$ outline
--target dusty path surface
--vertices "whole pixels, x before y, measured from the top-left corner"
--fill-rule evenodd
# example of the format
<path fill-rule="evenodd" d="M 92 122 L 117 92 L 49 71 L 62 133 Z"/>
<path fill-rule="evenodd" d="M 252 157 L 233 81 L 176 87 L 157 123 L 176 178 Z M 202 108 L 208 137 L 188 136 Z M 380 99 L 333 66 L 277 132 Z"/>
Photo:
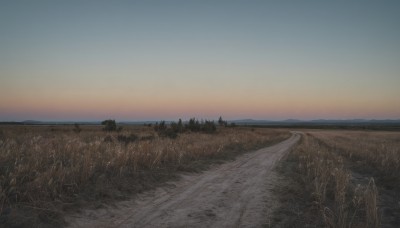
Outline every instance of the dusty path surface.
<path fill-rule="evenodd" d="M 276 181 L 277 176 L 273 169 L 275 165 L 290 149 L 300 138 L 300 134 L 294 133 L 290 138 L 278 144 L 239 156 L 235 161 L 220 165 L 199 174 L 193 174 L 183 175 L 179 181 L 167 183 L 164 187 L 141 194 L 129 201 L 120 202 L 115 206 L 94 210 L 87 210 L 80 214 L 66 218 L 71 227 L 219 227 L 260 227 L 268 222 L 268 216 L 277 205 L 270 192 Z"/>

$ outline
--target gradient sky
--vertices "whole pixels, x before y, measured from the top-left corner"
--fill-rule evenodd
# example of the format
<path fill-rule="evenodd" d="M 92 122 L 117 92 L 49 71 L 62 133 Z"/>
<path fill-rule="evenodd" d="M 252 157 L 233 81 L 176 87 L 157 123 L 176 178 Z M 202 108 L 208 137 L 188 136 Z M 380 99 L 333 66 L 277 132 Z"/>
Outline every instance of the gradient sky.
<path fill-rule="evenodd" d="M 100 120 L 113 117 L 118 120 L 152 120 L 186 118 L 194 116 L 200 118 L 217 118 L 220 114 L 227 119 L 249 118 L 278 120 L 290 118 L 305 119 L 331 118 L 336 119 L 359 118 L 400 119 L 400 1 L 213 1 L 77 1 L 5 0 L 0 2 L 0 121 L 39 120 Z"/>

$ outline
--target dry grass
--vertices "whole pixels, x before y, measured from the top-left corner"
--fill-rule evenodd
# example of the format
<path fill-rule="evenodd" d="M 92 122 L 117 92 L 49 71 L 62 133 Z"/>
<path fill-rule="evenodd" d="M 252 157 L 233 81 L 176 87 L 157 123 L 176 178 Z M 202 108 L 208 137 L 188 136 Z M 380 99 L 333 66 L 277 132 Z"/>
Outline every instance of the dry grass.
<path fill-rule="evenodd" d="M 346 167 L 352 171 L 352 182 L 360 183 L 370 187 L 365 194 L 365 206 L 367 223 L 368 227 L 376 227 L 380 224 L 385 227 L 400 227 L 400 178 L 398 174 L 400 170 L 400 132 L 346 131 L 320 131 L 318 132 L 312 132 L 313 137 L 321 144 L 326 146 L 332 151 L 346 159 Z M 365 182 L 366 177 L 374 177 L 373 181 Z"/>
<path fill-rule="evenodd" d="M 344 161 L 342 157 L 324 146 L 319 144 L 317 140 L 310 135 L 306 135 L 303 142 L 295 152 L 299 159 L 299 169 L 305 174 L 304 183 L 311 186 L 315 209 L 320 213 L 323 223 L 327 227 L 362 227 L 366 226 L 366 214 L 362 214 L 363 209 L 369 213 L 375 212 L 375 218 L 377 218 L 376 211 L 371 210 L 369 211 L 364 209 L 369 209 L 367 206 L 370 200 L 376 199 L 376 192 L 369 190 L 376 188 L 371 180 L 371 185 L 365 186 L 359 186 L 355 187 L 350 184 L 350 179 L 351 173 L 344 166 Z M 379 224 L 379 221 L 371 221 L 371 223 Z"/>
<path fill-rule="evenodd" d="M 293 193 L 288 193 L 285 199 L 281 200 L 286 208 L 292 208 L 291 211 L 286 210 L 282 211 L 295 217 L 290 222 L 290 226 L 302 227 L 311 226 L 338 227 L 379 227 L 383 224 L 387 227 L 398 227 L 399 223 L 400 209 L 398 204 L 399 200 L 399 190 L 400 182 L 398 178 L 400 155 L 400 133 L 396 132 L 337 131 L 333 130 L 322 130 L 318 131 L 309 131 L 303 135 L 302 141 L 299 145 L 289 156 L 285 164 L 294 168 L 284 170 L 291 183 L 296 187 L 286 187 Z M 301 213 L 293 212 L 299 205 L 291 199 L 295 194 L 296 200 L 303 203 Z M 387 215 L 382 213 L 382 207 L 391 214 Z M 299 194 L 300 191 L 305 191 L 303 195 Z M 316 212 L 320 216 L 315 217 Z"/>
<path fill-rule="evenodd" d="M 233 152 L 249 150 L 282 140 L 290 135 L 287 131 L 277 130 L 240 128 L 230 129 L 222 128 L 215 134 L 187 133 L 181 135 L 176 139 L 161 138 L 150 128 L 143 127 L 127 128 L 121 133 L 106 133 L 95 127 L 83 127 L 83 131 L 78 134 L 73 131 L 73 127 L 36 127 L 4 127 L 0 127 L 0 220 L 16 208 L 33 208 L 46 211 L 60 209 L 53 205 L 74 202 L 85 192 L 89 193 L 87 198 L 95 199 L 107 196 L 110 187 L 114 192 L 126 190 L 133 191 L 142 189 L 149 179 L 159 182 L 163 175 L 167 176 L 178 170 L 192 170 L 200 161 L 225 158 Z M 120 134 L 125 135 L 135 134 L 142 139 L 129 143 L 119 142 L 117 139 Z"/>
<path fill-rule="evenodd" d="M 333 148 L 336 151 L 340 153 L 344 156 L 356 162 L 363 162 L 367 164 L 385 175 L 397 175 L 400 171 L 400 134 L 397 132 L 379 132 L 341 131 L 321 131 L 312 133 L 317 139 Z"/>

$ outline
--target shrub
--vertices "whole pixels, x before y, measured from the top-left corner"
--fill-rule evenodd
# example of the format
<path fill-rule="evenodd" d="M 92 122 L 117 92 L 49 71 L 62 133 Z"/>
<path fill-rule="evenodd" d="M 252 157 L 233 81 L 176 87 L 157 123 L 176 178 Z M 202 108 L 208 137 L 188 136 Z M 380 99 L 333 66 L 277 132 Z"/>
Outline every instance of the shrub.
<path fill-rule="evenodd" d="M 157 122 L 154 127 L 154 130 L 157 131 L 164 131 L 168 128 L 167 127 L 165 123 L 165 121 L 161 121 L 160 123 Z"/>
<path fill-rule="evenodd" d="M 221 115 L 218 120 L 218 124 L 221 126 L 225 126 L 226 128 L 227 124 L 227 121 L 225 121 L 221 118 L 223 117 Z"/>
<path fill-rule="evenodd" d="M 118 128 L 117 127 L 115 120 L 112 120 L 111 119 L 107 120 L 102 121 L 102 123 L 100 124 L 104 125 L 104 126 L 103 130 L 108 131 L 114 131 Z"/>
<path fill-rule="evenodd" d="M 214 121 L 205 120 L 200 122 L 194 118 L 191 118 L 187 124 L 185 125 L 185 129 L 186 129 L 193 132 L 199 132 L 212 133 L 216 131 L 216 126 L 214 122 Z"/>
<path fill-rule="evenodd" d="M 210 121 L 206 120 L 202 125 L 201 130 L 206 133 L 214 133 L 216 130 L 216 126 L 214 122 L 215 121 Z"/>
<path fill-rule="evenodd" d="M 173 122 L 171 123 L 169 129 L 167 126 L 164 120 L 159 123 L 157 122 L 154 127 L 154 130 L 159 133 L 157 134 L 162 137 L 166 137 L 174 139 L 177 138 L 179 132 L 180 132 L 178 123 Z"/>
<path fill-rule="evenodd" d="M 175 138 L 177 137 L 179 133 L 182 133 L 186 131 L 197 132 L 212 133 L 216 132 L 216 124 L 212 121 L 207 120 L 203 121 L 203 120 L 200 122 L 194 118 L 191 118 L 185 126 L 183 124 L 181 118 L 177 123 L 175 122 L 171 122 L 168 128 L 164 121 L 159 122 L 161 123 L 156 123 L 154 127 L 155 131 L 158 132 L 159 135 L 164 137 Z"/>
<path fill-rule="evenodd" d="M 182 121 L 183 120 L 179 119 L 178 123 L 172 122 L 170 125 L 171 128 L 173 132 L 178 133 L 184 132 L 182 131 L 184 130 L 183 127 Z"/>
<path fill-rule="evenodd" d="M 193 132 L 197 132 L 201 130 L 201 126 L 198 120 L 194 119 L 196 118 L 191 118 L 188 123 L 188 124 L 185 125 L 185 128 Z"/>

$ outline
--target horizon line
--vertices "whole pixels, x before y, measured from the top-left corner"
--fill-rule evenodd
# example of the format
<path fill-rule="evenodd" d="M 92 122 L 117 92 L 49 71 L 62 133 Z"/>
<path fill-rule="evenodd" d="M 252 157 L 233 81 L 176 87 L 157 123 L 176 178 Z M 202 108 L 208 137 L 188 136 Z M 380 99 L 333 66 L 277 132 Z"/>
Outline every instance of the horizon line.
<path fill-rule="evenodd" d="M 274 120 L 272 119 L 264 119 L 242 118 L 238 118 L 236 119 L 222 119 L 225 121 L 257 121 L 280 122 L 285 122 L 289 121 L 298 122 L 323 121 L 400 121 L 400 118 L 336 118 L 326 118 L 304 119 L 291 118 Z M 147 122 L 158 122 L 163 121 L 170 122 L 177 121 L 181 119 L 184 121 L 188 120 L 191 118 L 164 119 L 159 119 L 137 120 L 118 120 L 115 118 L 105 118 L 107 119 L 97 120 L 98 119 L 92 120 L 38 120 L 34 119 L 18 120 L 0 120 L 0 122 L 7 123 L 11 123 L 36 122 L 40 122 L 47 123 L 45 122 L 56 123 L 61 123 L 65 122 L 72 123 L 87 123 L 100 122 L 109 119 L 115 120 L 120 123 L 129 122 L 136 122 L 140 123 Z M 204 118 L 190 117 L 199 120 L 218 120 L 211 118 Z"/>

